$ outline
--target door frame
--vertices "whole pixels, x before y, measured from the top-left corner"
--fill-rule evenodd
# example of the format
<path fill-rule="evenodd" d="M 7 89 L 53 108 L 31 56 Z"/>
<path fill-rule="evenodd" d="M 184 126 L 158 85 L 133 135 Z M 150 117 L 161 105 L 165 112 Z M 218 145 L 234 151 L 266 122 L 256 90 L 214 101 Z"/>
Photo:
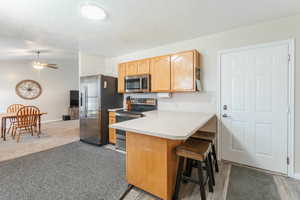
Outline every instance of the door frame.
<path fill-rule="evenodd" d="M 253 45 L 237 48 L 222 50 L 218 52 L 218 60 L 217 81 L 218 79 L 217 88 L 217 105 L 218 127 L 218 131 L 219 133 L 217 138 L 218 150 L 218 155 L 221 160 L 222 158 L 222 132 L 221 125 L 222 121 L 221 112 L 221 56 L 225 54 L 235 52 L 266 47 L 276 46 L 282 44 L 288 44 L 288 53 L 290 57 L 288 65 L 289 68 L 288 73 L 288 99 L 289 105 L 287 105 L 288 118 L 287 151 L 287 155 L 289 159 L 289 163 L 287 166 L 287 176 L 291 177 L 296 178 L 294 169 L 295 161 L 294 157 L 295 149 L 294 138 L 295 140 L 295 134 L 294 130 L 295 124 L 295 106 L 294 102 L 295 80 L 295 40 L 296 39 L 292 38 L 287 40 L 265 43 Z"/>

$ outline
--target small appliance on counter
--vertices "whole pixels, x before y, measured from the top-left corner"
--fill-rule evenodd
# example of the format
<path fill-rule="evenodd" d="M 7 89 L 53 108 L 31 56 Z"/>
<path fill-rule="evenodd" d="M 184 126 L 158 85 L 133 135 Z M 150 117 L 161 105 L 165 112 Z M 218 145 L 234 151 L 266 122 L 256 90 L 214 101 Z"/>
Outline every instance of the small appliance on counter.
<path fill-rule="evenodd" d="M 124 109 L 116 111 L 116 123 L 135 119 L 145 116 L 143 115 L 143 111 L 144 112 L 155 110 L 157 109 L 157 100 L 153 98 L 133 98 L 127 97 L 126 102 L 127 105 L 127 101 L 130 101 L 130 105 L 131 109 L 127 110 L 124 110 Z M 126 151 L 126 132 L 121 130 L 116 129 L 116 148 L 120 150 Z"/>
<path fill-rule="evenodd" d="M 103 145 L 108 143 L 108 133 L 109 135 L 108 122 L 109 118 L 108 113 L 108 109 L 117 108 L 123 106 L 123 95 L 117 93 L 117 78 L 101 75 L 95 75 L 93 76 L 86 76 L 80 78 L 80 140 L 87 143 L 98 145 Z"/>

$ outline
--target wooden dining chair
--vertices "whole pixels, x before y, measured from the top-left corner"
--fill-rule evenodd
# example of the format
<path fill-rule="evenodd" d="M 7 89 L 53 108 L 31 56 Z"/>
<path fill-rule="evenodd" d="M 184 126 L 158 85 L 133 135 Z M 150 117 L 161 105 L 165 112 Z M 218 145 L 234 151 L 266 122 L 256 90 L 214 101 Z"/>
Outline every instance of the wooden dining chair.
<path fill-rule="evenodd" d="M 33 106 L 25 106 L 21 108 L 20 108 L 17 113 L 16 116 L 16 122 L 13 129 L 13 137 L 14 139 L 17 133 L 17 143 L 18 141 L 19 143 L 21 134 L 24 133 L 29 132 L 33 137 L 34 132 L 34 128 L 38 127 L 37 126 L 37 123 L 40 112 L 40 111 L 37 107 Z"/>
<path fill-rule="evenodd" d="M 7 109 L 7 113 L 17 113 L 17 111 L 21 108 L 25 106 L 21 104 L 14 104 L 10 105 Z M 9 134 L 13 127 L 16 122 L 16 118 L 10 118 L 9 121 L 10 123 L 9 128 L 7 132 Z"/>

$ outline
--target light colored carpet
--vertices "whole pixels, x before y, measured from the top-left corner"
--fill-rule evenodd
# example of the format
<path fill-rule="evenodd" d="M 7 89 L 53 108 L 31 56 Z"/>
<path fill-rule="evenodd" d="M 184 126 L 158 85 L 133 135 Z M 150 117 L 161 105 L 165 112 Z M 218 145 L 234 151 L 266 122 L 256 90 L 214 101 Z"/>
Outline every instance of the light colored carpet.
<path fill-rule="evenodd" d="M 7 141 L 3 141 L 1 137 L 0 142 L 0 161 L 3 161 L 17 158 L 23 156 L 42 151 L 63 145 L 77 141 L 79 141 L 79 120 L 73 120 L 71 121 L 60 121 L 42 124 L 42 133 L 40 137 L 34 136 L 29 135 L 31 134 L 26 134 L 22 135 L 19 143 L 12 139 L 11 135 L 7 135 Z"/>

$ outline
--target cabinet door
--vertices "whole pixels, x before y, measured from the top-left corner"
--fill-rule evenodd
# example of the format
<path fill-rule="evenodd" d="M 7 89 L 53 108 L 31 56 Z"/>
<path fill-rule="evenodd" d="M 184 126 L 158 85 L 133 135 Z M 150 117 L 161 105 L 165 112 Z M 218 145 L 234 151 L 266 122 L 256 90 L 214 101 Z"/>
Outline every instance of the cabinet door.
<path fill-rule="evenodd" d="M 141 60 L 137 62 L 138 64 L 138 74 L 149 74 L 150 72 L 150 60 L 148 59 L 143 59 L 145 60 Z"/>
<path fill-rule="evenodd" d="M 150 64 L 151 84 L 151 91 L 154 92 L 169 92 L 171 88 L 170 87 L 170 81 L 171 65 L 170 56 L 159 56 L 161 57 L 156 57 L 151 59 Z"/>
<path fill-rule="evenodd" d="M 118 69 L 118 91 L 119 93 L 123 93 L 124 91 L 125 84 L 126 68 L 126 63 L 121 63 L 123 64 L 119 64 Z"/>
<path fill-rule="evenodd" d="M 175 92 L 190 91 L 195 91 L 195 70 L 194 55 L 195 51 L 187 51 L 189 52 L 185 52 L 172 55 L 171 60 L 171 90 Z"/>
<path fill-rule="evenodd" d="M 134 61 L 136 62 L 131 62 L 127 63 L 126 70 L 126 76 L 128 76 L 137 75 L 138 73 L 138 62 Z"/>

